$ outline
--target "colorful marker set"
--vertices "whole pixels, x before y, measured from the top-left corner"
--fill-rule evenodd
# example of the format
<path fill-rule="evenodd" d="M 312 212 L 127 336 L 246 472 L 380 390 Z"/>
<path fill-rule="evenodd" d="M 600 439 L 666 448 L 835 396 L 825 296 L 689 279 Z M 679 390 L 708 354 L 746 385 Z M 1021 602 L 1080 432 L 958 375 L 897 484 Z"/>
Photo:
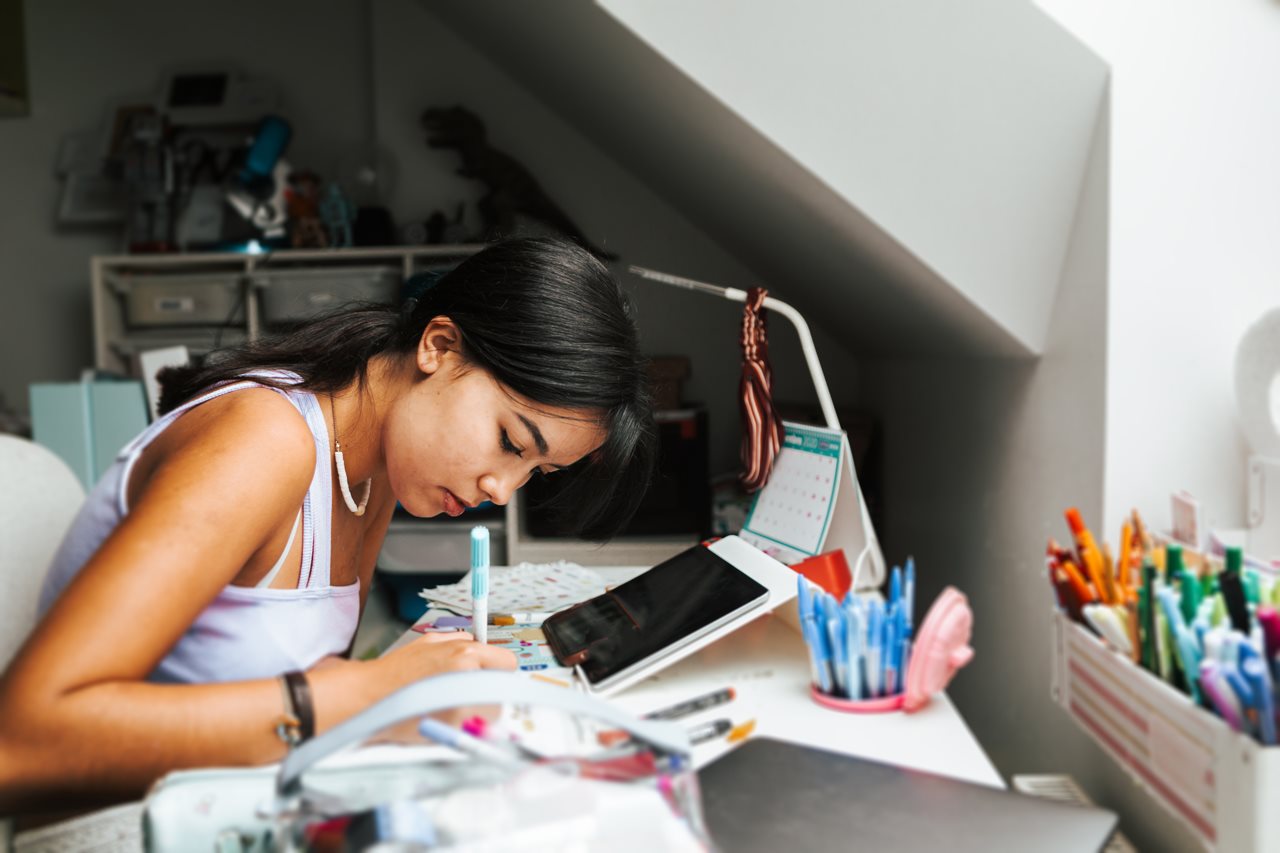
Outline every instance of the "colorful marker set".
<path fill-rule="evenodd" d="M 851 700 L 873 699 L 896 695 L 903 691 L 912 645 L 915 572 L 913 560 L 907 559 L 905 572 L 896 565 L 891 572 L 889 602 L 855 596 L 851 589 L 841 602 L 802 576 L 798 576 L 799 612 L 803 634 L 810 656 L 812 682 L 823 694 Z"/>
<path fill-rule="evenodd" d="M 1088 626 L 1116 651 L 1192 697 L 1195 702 L 1215 712 L 1237 731 L 1247 733 L 1268 745 L 1277 744 L 1277 687 L 1280 677 L 1280 584 L 1244 566 L 1240 548 L 1227 548 L 1221 571 L 1201 555 L 1173 543 L 1159 546 L 1147 535 L 1136 510 L 1122 529 L 1120 559 L 1114 565 L 1105 544 L 1100 549 L 1074 508 L 1066 513 L 1075 538 L 1076 550 L 1065 549 L 1050 539 L 1046 564 L 1058 607 L 1072 619 Z"/>

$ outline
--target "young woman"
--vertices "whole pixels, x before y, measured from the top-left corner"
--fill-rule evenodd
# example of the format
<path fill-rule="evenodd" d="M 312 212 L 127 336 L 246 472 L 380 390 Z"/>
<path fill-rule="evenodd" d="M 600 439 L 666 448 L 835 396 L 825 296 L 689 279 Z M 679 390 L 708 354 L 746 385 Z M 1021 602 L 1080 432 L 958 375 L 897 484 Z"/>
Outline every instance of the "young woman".
<path fill-rule="evenodd" d="M 163 375 L 162 417 L 126 448 L 90 495 L 54 561 L 41 598 L 42 621 L 0 680 L 0 812 L 139 795 L 161 774 L 183 766 L 256 764 L 281 758 L 288 743 L 326 729 L 407 683 L 450 670 L 515 667 L 510 653 L 470 642 L 470 635 L 428 635 L 376 661 L 345 660 L 395 502 L 416 516 L 457 515 L 486 500 L 501 504 L 534 475 L 569 477 L 562 508 L 584 536 L 604 538 L 631 515 L 648 481 L 654 434 L 636 333 L 625 298 L 602 264 L 574 245 L 541 238 L 498 243 L 471 257 L 402 309 L 366 307 L 317 320 L 284 337 L 217 354 L 201 366 Z"/>

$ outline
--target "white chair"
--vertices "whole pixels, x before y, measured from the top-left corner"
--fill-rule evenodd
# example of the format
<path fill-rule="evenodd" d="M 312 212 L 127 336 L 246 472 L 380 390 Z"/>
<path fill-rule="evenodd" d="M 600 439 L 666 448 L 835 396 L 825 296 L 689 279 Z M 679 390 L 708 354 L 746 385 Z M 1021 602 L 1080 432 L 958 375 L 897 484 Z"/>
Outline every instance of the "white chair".
<path fill-rule="evenodd" d="M 49 449 L 28 440 L 0 434 L 0 537 L 0 669 L 6 666 L 34 626 L 39 591 L 52 558 L 85 497 L 83 487 L 68 466 Z"/>
<path fill-rule="evenodd" d="M 80 482 L 65 463 L 50 450 L 26 439 L 0 434 L 0 547 L 0 672 L 5 668 L 35 625 L 39 591 L 52 558 L 85 496 Z M 0 849 L 9 849 L 11 828 L 9 820 L 0 814 Z"/>

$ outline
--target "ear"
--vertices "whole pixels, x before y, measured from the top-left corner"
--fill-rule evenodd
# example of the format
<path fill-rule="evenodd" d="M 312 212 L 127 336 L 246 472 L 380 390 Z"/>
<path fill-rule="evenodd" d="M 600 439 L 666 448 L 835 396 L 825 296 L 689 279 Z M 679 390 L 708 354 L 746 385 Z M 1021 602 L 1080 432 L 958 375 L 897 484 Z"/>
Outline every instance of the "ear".
<path fill-rule="evenodd" d="M 418 344 L 416 355 L 417 366 L 426 375 L 434 374 L 449 357 L 461 358 L 461 335 L 455 323 L 447 316 L 438 316 L 430 320 L 424 329 Z"/>

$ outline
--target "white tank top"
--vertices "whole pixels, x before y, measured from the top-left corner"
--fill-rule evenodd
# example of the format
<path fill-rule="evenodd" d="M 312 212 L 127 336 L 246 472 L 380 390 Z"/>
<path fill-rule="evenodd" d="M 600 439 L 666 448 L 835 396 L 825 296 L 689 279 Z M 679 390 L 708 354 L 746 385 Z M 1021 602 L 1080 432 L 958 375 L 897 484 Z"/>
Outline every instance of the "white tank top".
<path fill-rule="evenodd" d="M 224 682 L 277 676 L 292 670 L 306 670 L 325 656 L 345 653 L 354 635 L 359 617 L 359 582 L 337 588 L 330 584 L 332 494 L 328 432 L 318 400 L 307 391 L 275 389 L 291 402 L 305 418 L 316 444 L 316 467 L 302 509 L 302 561 L 297 589 L 226 586 L 186 631 L 148 678 L 153 682 L 184 683 Z M 123 449 L 89 495 L 54 558 L 40 595 L 39 612 L 41 617 L 127 514 L 127 485 L 132 467 L 144 449 L 183 413 L 213 398 L 245 388 L 265 387 L 251 380 L 226 385 L 185 403 L 156 421 Z M 261 371 L 251 375 L 298 381 L 292 373 Z"/>

